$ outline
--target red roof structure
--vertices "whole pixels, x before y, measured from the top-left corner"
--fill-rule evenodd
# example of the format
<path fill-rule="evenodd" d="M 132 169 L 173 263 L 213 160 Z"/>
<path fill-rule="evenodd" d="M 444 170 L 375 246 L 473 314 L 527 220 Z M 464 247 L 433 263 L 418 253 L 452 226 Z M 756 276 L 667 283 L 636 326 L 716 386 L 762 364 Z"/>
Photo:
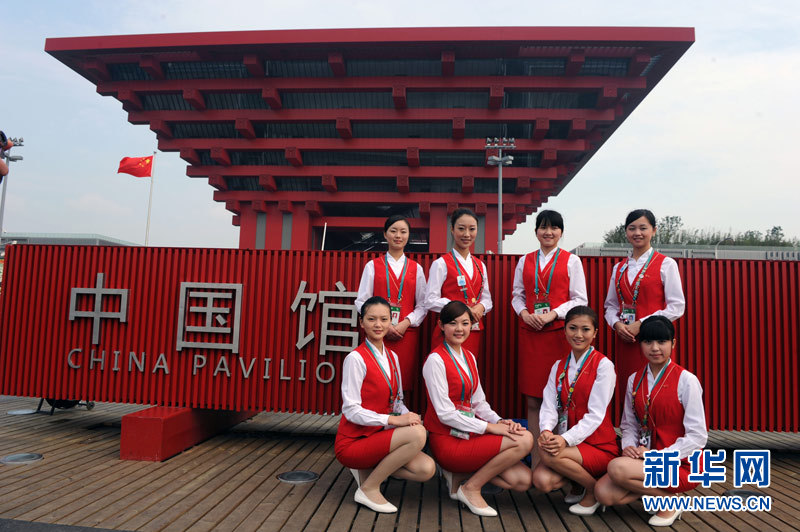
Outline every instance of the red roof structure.
<path fill-rule="evenodd" d="M 443 252 L 447 249 L 447 215 L 458 206 L 471 206 L 480 216 L 480 233 L 475 252 L 497 251 L 498 212 L 497 168 L 488 165 L 487 138 L 515 137 L 514 163 L 503 170 L 502 232 L 507 236 L 548 198 L 559 193 L 694 42 L 693 28 L 527 27 L 485 27 L 477 28 L 398 28 L 224 32 L 63 38 L 47 39 L 46 51 L 96 85 L 98 93 L 119 99 L 133 124 L 147 124 L 157 134 L 159 150 L 180 152 L 190 177 L 208 179 L 217 201 L 224 202 L 240 229 L 240 247 L 258 249 L 319 249 L 327 223 L 326 249 L 372 249 L 381 244 L 383 222 L 389 214 L 402 213 L 412 221 L 411 251 Z"/>

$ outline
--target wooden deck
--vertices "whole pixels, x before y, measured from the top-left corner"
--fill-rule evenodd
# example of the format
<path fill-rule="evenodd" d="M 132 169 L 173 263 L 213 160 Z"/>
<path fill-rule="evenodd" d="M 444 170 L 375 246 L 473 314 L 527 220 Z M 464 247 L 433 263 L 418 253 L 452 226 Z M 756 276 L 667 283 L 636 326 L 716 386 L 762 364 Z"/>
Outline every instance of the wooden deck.
<path fill-rule="evenodd" d="M 0 466 L 0 519 L 7 519 L 109 529 L 157 531 L 254 530 L 355 530 L 404 531 L 496 530 L 599 531 L 652 530 L 647 524 L 648 515 L 638 503 L 586 518 L 570 515 L 560 493 L 542 494 L 532 490 L 523 494 L 503 492 L 486 500 L 500 511 L 500 518 L 479 519 L 447 498 L 438 477 L 424 484 L 390 480 L 386 486 L 386 497 L 401 508 L 397 514 L 378 515 L 353 503 L 353 478 L 335 459 L 332 445 L 338 417 L 264 413 L 163 463 L 119 461 L 120 416 L 143 407 L 103 403 L 90 412 L 81 407 L 56 411 L 54 415 L 6 415 L 8 410 L 36 408 L 39 400 L 0 396 L 0 457 L 19 452 L 43 453 L 44 460 L 30 465 Z M 714 432 L 708 448 L 772 448 L 771 487 L 762 491 L 773 498 L 773 510 L 768 513 L 693 513 L 676 523 L 675 530 L 766 531 L 800 530 L 800 434 Z M 318 482 L 295 486 L 280 482 L 275 475 L 294 469 L 309 469 L 321 475 Z M 732 473 L 729 462 L 728 483 L 698 490 L 699 494 L 720 494 L 731 486 Z"/>

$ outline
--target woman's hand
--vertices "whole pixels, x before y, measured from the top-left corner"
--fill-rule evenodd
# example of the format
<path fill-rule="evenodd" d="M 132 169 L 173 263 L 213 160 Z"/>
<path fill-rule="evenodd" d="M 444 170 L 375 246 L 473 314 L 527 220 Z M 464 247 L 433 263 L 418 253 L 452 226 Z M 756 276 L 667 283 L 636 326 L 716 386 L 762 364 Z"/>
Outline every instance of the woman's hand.
<path fill-rule="evenodd" d="M 487 427 L 485 432 L 489 434 L 499 435 L 510 439 L 514 441 L 518 441 L 521 436 L 518 434 L 512 431 L 510 426 L 504 423 L 499 422 L 497 423 L 488 423 Z"/>
<path fill-rule="evenodd" d="M 539 330 L 537 328 L 536 322 L 534 319 L 534 315 L 530 313 L 527 309 L 523 309 L 520 314 L 520 318 L 522 319 L 524 323 L 535 330 Z"/>
<path fill-rule="evenodd" d="M 548 312 L 543 314 L 535 314 L 532 316 L 533 326 L 535 330 L 541 330 L 548 324 L 554 321 L 558 316 L 555 311 L 552 310 Z"/>
<path fill-rule="evenodd" d="M 477 320 L 480 321 L 483 317 L 485 313 L 485 308 L 483 304 L 482 303 L 478 303 L 469 309 L 471 310 L 471 311 Z"/>
<path fill-rule="evenodd" d="M 539 440 L 539 447 L 544 451 L 554 456 L 561 452 L 567 445 L 566 441 L 561 435 L 554 435 L 551 431 L 547 431 L 541 434 Z"/>
<path fill-rule="evenodd" d="M 628 331 L 633 335 L 634 339 L 635 342 L 635 338 L 638 334 L 640 330 L 641 325 L 641 321 L 638 320 L 628 325 Z"/>
<path fill-rule="evenodd" d="M 406 318 L 396 325 L 390 327 L 389 331 L 387 333 L 386 338 L 390 340 L 398 341 L 402 339 L 406 331 L 410 325 L 410 320 Z"/>
<path fill-rule="evenodd" d="M 630 343 L 635 343 L 635 334 L 632 333 L 630 329 L 633 324 L 627 325 L 621 321 L 617 321 L 614 325 L 614 329 L 618 337 L 625 342 Z M 638 326 L 637 328 L 637 334 L 638 332 Z"/>
<path fill-rule="evenodd" d="M 395 426 L 399 427 L 406 426 L 413 426 L 422 424 L 421 417 L 416 413 L 412 412 L 408 412 L 408 413 L 396 416 L 389 416 L 388 423 L 391 426 Z"/>
<path fill-rule="evenodd" d="M 642 446 L 636 447 L 632 446 L 628 446 L 622 450 L 622 454 L 620 455 L 636 459 L 641 459 L 644 457 L 644 453 L 648 451 L 647 447 Z"/>
<path fill-rule="evenodd" d="M 510 419 L 502 419 L 498 421 L 498 424 L 503 424 L 509 426 L 509 431 L 515 434 L 522 435 L 525 430 L 520 423 L 514 421 Z"/>

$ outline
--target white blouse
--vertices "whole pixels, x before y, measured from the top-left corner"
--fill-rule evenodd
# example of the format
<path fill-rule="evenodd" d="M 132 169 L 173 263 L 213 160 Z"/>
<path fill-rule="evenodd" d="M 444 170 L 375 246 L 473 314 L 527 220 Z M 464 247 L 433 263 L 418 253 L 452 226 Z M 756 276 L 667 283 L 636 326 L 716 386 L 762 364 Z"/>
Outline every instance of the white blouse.
<path fill-rule="evenodd" d="M 686 458 L 694 451 L 705 447 L 708 436 L 703 401 L 703 392 L 701 384 L 695 375 L 684 370 L 679 377 L 678 388 L 678 398 L 685 411 L 683 420 L 685 435 L 679 438 L 671 445 L 663 450 L 671 451 L 678 450 L 680 459 Z M 624 410 L 620 425 L 622 432 L 622 448 L 639 446 L 639 432 L 640 426 L 635 414 L 632 399 L 632 394 L 636 372 L 628 378 Z M 654 377 L 648 363 L 647 374 L 648 390 L 652 390 Z"/>
<path fill-rule="evenodd" d="M 613 363 L 604 356 L 598 365 L 596 378 L 590 393 L 588 403 L 588 412 L 573 426 L 561 435 L 565 440 L 568 446 L 575 446 L 581 443 L 597 430 L 604 419 L 615 389 L 616 375 Z M 558 369 L 561 360 L 553 365 L 543 394 L 543 398 L 539 416 L 539 426 L 540 432 L 547 430 L 553 431 L 558 423 L 558 414 L 556 401 Z M 577 362 L 574 355 L 570 356 L 564 381 L 563 386 L 568 386 L 567 381 L 572 382 L 577 369 L 586 357 L 588 353 L 584 353 Z"/>
<path fill-rule="evenodd" d="M 418 264 L 416 277 L 415 298 L 415 309 L 409 314 L 401 317 L 400 321 L 408 317 L 411 327 L 419 327 L 428 312 L 425 308 L 426 281 L 422 266 Z M 358 294 L 355 303 L 356 308 L 360 314 L 364 302 L 372 296 L 377 295 L 385 298 L 385 294 L 373 294 L 375 274 L 374 263 L 371 259 L 365 266 L 362 275 L 358 290 Z M 407 259 L 404 254 L 400 260 L 395 260 L 392 256 L 387 253 L 384 257 L 392 271 L 399 277 L 402 273 L 403 268 Z"/>
<path fill-rule="evenodd" d="M 479 380 L 472 398 L 471 404 L 475 417 L 468 417 L 459 413 L 450 398 L 445 365 L 439 353 L 430 353 L 424 365 L 422 371 L 430 400 L 435 411 L 442 423 L 458 430 L 480 434 L 485 433 L 488 423 L 496 423 L 502 418 L 492 410 L 486 399 L 478 375 L 472 375 Z M 454 358 L 464 371 L 469 371 L 464 355 L 464 351 L 460 349 L 454 350 Z"/>
<path fill-rule="evenodd" d="M 439 312 L 451 300 L 441 296 L 441 288 L 447 276 L 447 266 L 444 257 L 440 257 L 432 263 L 429 272 L 429 276 L 425 301 L 425 306 L 428 311 Z M 493 307 L 485 263 L 480 263 L 484 279 L 482 291 L 478 302 L 484 306 L 486 315 Z M 474 274 L 473 261 L 470 253 L 465 259 L 457 251 L 455 254 L 461 268 L 471 279 Z"/>
<path fill-rule="evenodd" d="M 570 309 L 576 306 L 588 304 L 588 300 L 584 270 L 580 258 L 574 254 L 570 254 L 567 266 L 567 271 L 569 279 L 569 300 L 553 309 L 557 314 L 559 319 L 563 320 Z M 515 270 L 512 291 L 512 306 L 518 315 L 526 308 L 526 292 L 523 280 L 523 274 L 527 255 L 523 255 L 519 260 Z M 539 271 L 542 272 L 555 255 L 557 248 L 545 255 L 541 250 L 537 252 L 539 256 Z M 548 279 L 544 279 L 545 287 Z"/>
<path fill-rule="evenodd" d="M 380 426 L 389 427 L 388 423 L 389 415 L 375 412 L 362 407 L 361 402 L 361 388 L 368 369 L 359 351 L 352 351 L 346 356 L 343 364 L 341 389 L 342 403 L 342 414 L 349 421 L 358 425 L 369 426 Z M 368 341 L 367 342 L 377 354 L 376 359 L 387 375 L 390 375 L 390 369 L 386 347 L 380 352 Z M 402 383 L 399 367 L 399 362 L 395 353 L 390 351 L 398 371 L 400 410 L 400 415 L 409 412 L 408 408 L 403 404 Z"/>
<path fill-rule="evenodd" d="M 639 322 L 650 316 L 661 315 L 674 322 L 684 314 L 685 306 L 685 299 L 677 264 L 674 259 L 665 256 L 660 269 L 660 276 L 663 284 L 666 304 L 666 308 L 647 316 L 636 317 Z M 610 277 L 607 294 L 605 301 L 605 318 L 609 326 L 613 328 L 616 322 L 620 320 L 620 307 L 616 289 L 615 279 L 621 263 L 617 263 L 614 267 Z M 627 261 L 628 266 L 626 271 L 628 282 L 632 282 L 655 250 L 651 248 L 649 252 L 644 253 L 639 259 L 635 259 L 629 254 Z"/>

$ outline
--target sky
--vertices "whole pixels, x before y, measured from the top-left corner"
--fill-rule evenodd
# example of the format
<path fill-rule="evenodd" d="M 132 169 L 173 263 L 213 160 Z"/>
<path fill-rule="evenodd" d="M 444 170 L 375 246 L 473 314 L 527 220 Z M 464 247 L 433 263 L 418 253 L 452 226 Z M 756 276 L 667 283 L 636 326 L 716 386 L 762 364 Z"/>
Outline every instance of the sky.
<path fill-rule="evenodd" d="M 217 31 L 321 28 L 463 26 L 654 26 L 695 28 L 697 41 L 559 195 L 542 206 L 560 211 L 566 220 L 562 246 L 570 250 L 584 242 L 601 242 L 604 232 L 623 222 L 629 210 L 648 207 L 658 216 L 681 216 L 686 227 L 738 231 L 782 226 L 787 237 L 800 237 L 800 184 L 796 146 L 800 111 L 795 94 L 800 83 L 800 12 L 796 1 L 620 1 L 520 2 L 501 4 L 474 1 L 294 0 L 290 2 L 252 1 L 163 0 L 158 2 L 106 1 L 64 3 L 56 1 L 16 2 L 3 8 L 0 127 L 9 137 L 24 137 L 24 146 L 11 151 L 25 159 L 10 165 L 3 232 L 97 233 L 140 244 L 144 242 L 150 180 L 115 173 L 121 157 L 150 155 L 156 149 L 156 136 L 146 125 L 132 126 L 117 99 L 98 95 L 93 85 L 43 51 L 46 37 Z M 156 155 L 150 246 L 238 247 L 238 228 L 231 225 L 231 214 L 212 199 L 213 188 L 203 179 L 186 178 L 186 164 L 175 152 Z M 524 253 L 537 247 L 531 222 L 524 223 L 504 242 L 505 253 Z"/>

